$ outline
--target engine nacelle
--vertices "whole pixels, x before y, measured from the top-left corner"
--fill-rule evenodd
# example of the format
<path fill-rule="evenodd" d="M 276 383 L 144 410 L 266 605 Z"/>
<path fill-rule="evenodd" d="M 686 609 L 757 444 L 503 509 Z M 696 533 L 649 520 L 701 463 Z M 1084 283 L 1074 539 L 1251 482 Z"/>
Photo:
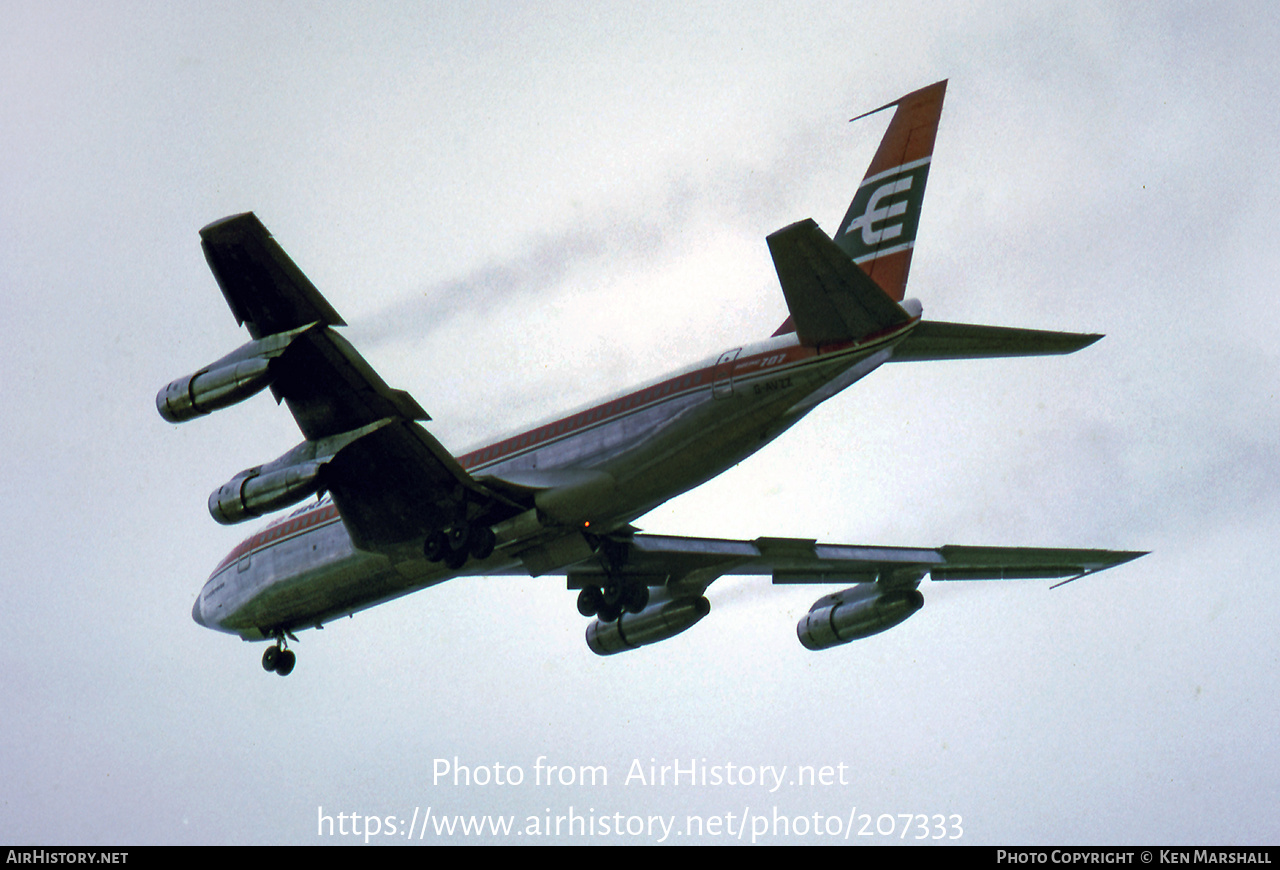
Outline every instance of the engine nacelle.
<path fill-rule="evenodd" d="M 243 471 L 210 495 L 208 504 L 211 515 L 218 522 L 225 525 L 235 524 L 296 503 L 317 492 L 321 484 L 320 474 L 323 463 L 313 461 L 266 471 L 260 466 Z"/>
<path fill-rule="evenodd" d="M 815 602 L 810 611 L 797 625 L 797 632 L 800 642 L 810 650 L 826 649 L 879 633 L 898 625 L 923 607 L 923 595 L 916 588 L 884 589 L 873 583 L 867 583 L 827 596 Z"/>
<path fill-rule="evenodd" d="M 271 380 L 270 359 L 258 357 L 216 367 L 207 368 L 172 382 L 157 394 L 156 401 L 158 411 L 165 420 L 174 423 L 184 422 L 243 401 L 265 388 Z"/>
<path fill-rule="evenodd" d="M 317 322 L 250 341 L 229 354 L 191 375 L 175 380 L 157 394 L 156 401 L 158 411 L 165 420 L 175 423 L 184 422 L 245 400 L 269 385 L 275 374 L 272 360 L 285 354 L 296 340 L 312 329 L 323 328 L 323 323 Z"/>
<path fill-rule="evenodd" d="M 606 656 L 633 649 L 673 637 L 691 627 L 710 612 L 710 604 L 706 597 L 671 599 L 662 590 L 653 595 L 649 605 L 639 614 L 624 613 L 618 620 L 605 623 L 597 619 L 590 624 L 586 632 L 586 640 L 589 647 L 596 655 Z"/>
<path fill-rule="evenodd" d="M 215 520 L 223 524 L 234 524 L 289 506 L 327 488 L 323 467 L 349 445 L 394 422 L 396 418 L 388 417 L 355 429 L 316 440 L 306 440 L 272 462 L 242 471 L 209 496 L 209 511 Z"/>

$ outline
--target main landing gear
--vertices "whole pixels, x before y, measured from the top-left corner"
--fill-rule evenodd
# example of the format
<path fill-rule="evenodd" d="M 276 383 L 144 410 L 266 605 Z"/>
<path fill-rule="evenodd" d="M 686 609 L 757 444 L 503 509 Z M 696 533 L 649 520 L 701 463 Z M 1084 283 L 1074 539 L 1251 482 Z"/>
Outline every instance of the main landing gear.
<path fill-rule="evenodd" d="M 580 614 L 585 617 L 597 616 L 602 622 L 610 622 L 618 620 L 624 612 L 640 613 L 647 607 L 650 597 L 650 591 L 648 586 L 638 582 L 627 582 L 621 579 L 611 579 L 603 586 L 586 586 L 580 590 L 577 602 L 577 607 Z"/>
<path fill-rule="evenodd" d="M 583 585 L 577 600 L 577 607 L 580 614 L 585 617 L 595 616 L 603 623 L 618 621 L 624 612 L 638 614 L 648 606 L 650 599 L 650 587 L 641 580 L 626 577 L 622 572 L 628 560 L 629 552 L 627 543 L 603 537 L 597 541 L 597 556 L 604 572 L 603 585 Z"/>
<path fill-rule="evenodd" d="M 446 529 L 434 532 L 427 536 L 424 545 L 424 556 L 431 562 L 443 562 L 452 570 L 460 569 L 471 557 L 481 561 L 493 554 L 496 542 L 496 536 L 490 527 L 482 524 L 472 524 L 464 522 Z"/>
<path fill-rule="evenodd" d="M 286 676 L 292 672 L 296 663 L 296 654 L 285 647 L 285 641 L 282 634 L 277 634 L 275 644 L 265 650 L 262 659 L 262 665 L 265 671 L 269 672 L 273 671 L 281 676 Z"/>

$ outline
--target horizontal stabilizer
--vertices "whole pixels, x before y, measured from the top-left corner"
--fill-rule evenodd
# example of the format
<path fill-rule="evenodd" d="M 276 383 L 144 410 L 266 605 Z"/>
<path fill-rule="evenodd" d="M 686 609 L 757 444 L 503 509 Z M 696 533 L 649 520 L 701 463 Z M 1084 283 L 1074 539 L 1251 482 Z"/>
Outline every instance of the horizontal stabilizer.
<path fill-rule="evenodd" d="M 1066 354 L 1074 352 L 1090 345 L 1102 338 L 1102 334 L 1085 334 L 928 321 L 921 321 L 895 349 L 891 361 L 911 361 L 988 358 Z"/>
<path fill-rule="evenodd" d="M 908 322 L 911 317 L 835 244 L 812 219 L 806 219 L 771 234 L 767 241 L 797 334 L 802 344 L 811 347 L 861 339 Z"/>

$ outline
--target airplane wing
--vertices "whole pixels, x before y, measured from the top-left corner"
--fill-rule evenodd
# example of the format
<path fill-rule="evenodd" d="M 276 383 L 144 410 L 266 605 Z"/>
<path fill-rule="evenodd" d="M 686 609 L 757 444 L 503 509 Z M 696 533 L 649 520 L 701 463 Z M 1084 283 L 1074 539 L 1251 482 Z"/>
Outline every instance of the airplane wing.
<path fill-rule="evenodd" d="M 708 614 L 711 605 L 703 595 L 711 582 L 726 574 L 771 575 L 775 584 L 830 583 L 848 587 L 817 599 L 797 626 L 798 639 L 809 650 L 823 650 L 875 634 L 901 623 L 924 605 L 923 596 L 917 588 L 926 573 L 936 580 L 1000 580 L 1067 577 L 1066 582 L 1137 558 L 1145 553 L 1107 550 L 945 546 L 933 549 L 822 544 L 810 539 L 758 538 L 748 541 L 636 534 L 629 538 L 609 541 L 600 549 L 610 570 L 584 562 L 568 571 L 568 587 L 580 589 L 579 612 L 599 615 L 587 628 L 588 647 L 598 655 L 611 655 L 667 639 L 688 629 Z M 657 587 L 651 594 L 640 587 Z"/>
<path fill-rule="evenodd" d="M 947 545 L 934 549 L 826 544 L 809 539 L 760 537 L 750 541 L 636 534 L 624 542 L 614 559 L 615 573 L 628 579 L 643 580 L 649 585 L 666 585 L 674 597 L 701 595 L 713 580 L 725 575 L 771 575 L 774 584 L 853 583 L 877 582 L 884 587 L 914 583 L 927 574 L 934 580 L 1000 580 L 1073 578 L 1101 571 L 1146 555 L 1142 551 L 972 546 Z M 570 570 L 569 588 L 600 584 L 605 569 L 582 565 Z"/>
<path fill-rule="evenodd" d="M 344 445 L 328 460 L 322 477 L 357 547 L 377 549 L 435 531 L 506 501 L 475 481 L 437 440 L 417 423 L 431 418 L 407 392 L 390 388 L 354 348 L 330 327 L 345 323 L 277 243 L 252 212 L 221 219 L 200 230 L 207 261 L 237 321 L 245 325 L 255 340 L 299 330 L 271 363 L 273 393 L 288 406 L 307 441 L 320 444 L 340 438 Z"/>

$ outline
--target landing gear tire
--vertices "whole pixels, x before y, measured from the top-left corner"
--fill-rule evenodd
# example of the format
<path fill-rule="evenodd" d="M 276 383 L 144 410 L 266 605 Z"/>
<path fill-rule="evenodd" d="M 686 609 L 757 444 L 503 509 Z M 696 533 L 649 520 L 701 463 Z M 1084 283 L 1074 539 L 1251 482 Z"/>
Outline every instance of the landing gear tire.
<path fill-rule="evenodd" d="M 642 612 L 648 605 L 650 598 L 650 591 L 648 586 L 640 584 L 634 584 L 629 587 L 624 594 L 624 606 L 626 611 L 635 614 Z"/>
<path fill-rule="evenodd" d="M 281 676 L 288 676 L 292 671 L 296 663 L 296 655 L 290 650 L 286 649 L 280 651 L 275 667 L 275 672 Z"/>
<path fill-rule="evenodd" d="M 585 617 L 591 617 L 598 613 L 603 602 L 601 593 L 598 587 L 591 586 L 587 586 L 581 589 L 577 601 L 577 608 L 579 613 Z"/>
<path fill-rule="evenodd" d="M 471 534 L 470 524 L 464 521 L 453 526 L 446 532 L 449 548 L 454 551 L 459 551 L 466 552 Z"/>
<path fill-rule="evenodd" d="M 449 550 L 448 540 L 443 532 L 437 531 L 428 535 L 424 544 L 424 555 L 429 562 L 437 562 L 441 561 Z"/>
<path fill-rule="evenodd" d="M 620 581 L 614 580 L 609 580 L 602 588 L 602 599 L 604 604 L 611 605 L 621 605 L 624 599 L 624 593 L 625 587 Z"/>
<path fill-rule="evenodd" d="M 493 553 L 496 543 L 496 536 L 490 527 L 482 525 L 472 527 L 469 537 L 467 549 L 472 557 L 478 560 L 486 559 Z"/>
<path fill-rule="evenodd" d="M 621 603 L 610 603 L 606 601 L 600 605 L 598 612 L 598 619 L 602 622 L 607 623 L 616 621 L 621 617 L 623 610 Z"/>
<path fill-rule="evenodd" d="M 280 659 L 281 651 L 277 646 L 269 646 L 264 652 L 262 659 L 262 666 L 265 671 L 271 672 L 276 670 Z"/>

